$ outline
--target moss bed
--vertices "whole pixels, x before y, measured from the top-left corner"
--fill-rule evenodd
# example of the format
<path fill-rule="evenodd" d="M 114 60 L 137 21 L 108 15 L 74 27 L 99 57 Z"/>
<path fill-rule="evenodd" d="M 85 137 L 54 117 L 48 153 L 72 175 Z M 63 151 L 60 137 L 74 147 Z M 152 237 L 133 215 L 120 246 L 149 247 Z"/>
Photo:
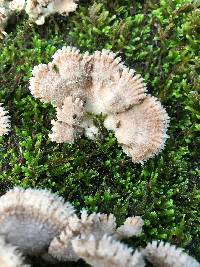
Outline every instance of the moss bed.
<path fill-rule="evenodd" d="M 26 14 L 20 14 L 10 20 L 6 29 L 8 36 L 0 43 L 0 73 L 1 81 L 0 100 L 10 112 L 12 128 L 9 135 L 0 138 L 0 194 L 5 193 L 7 189 L 16 185 L 24 187 L 47 188 L 61 195 L 67 200 L 73 203 L 79 211 L 84 207 L 91 211 L 98 211 L 106 213 L 115 213 L 120 224 L 128 215 L 141 215 L 146 222 L 141 236 L 127 241 L 132 246 L 142 246 L 154 239 L 161 239 L 185 248 L 188 253 L 200 260 L 200 191 L 199 166 L 200 102 L 198 92 L 200 81 L 200 5 L 197 1 L 181 0 L 146 0 L 142 1 L 122 0 L 80 1 L 78 9 L 68 17 L 54 16 L 49 18 L 43 26 L 30 25 Z M 82 51 L 93 51 L 106 48 L 118 53 L 129 67 L 133 68 L 144 77 L 149 91 L 152 95 L 157 96 L 165 107 L 171 119 L 168 132 L 169 136 L 165 148 L 160 154 L 143 165 L 133 164 L 118 145 L 114 136 L 103 128 L 100 118 L 96 118 L 96 122 L 102 130 L 102 135 L 96 142 L 83 138 L 72 145 L 52 143 L 47 136 L 51 130 L 51 119 L 55 118 L 55 109 L 50 105 L 44 104 L 33 98 L 28 89 L 32 68 L 39 63 L 47 63 L 58 48 L 64 45 L 77 46 Z M 73 264 L 66 263 L 55 266 L 86 266 L 82 263 Z M 47 266 L 37 260 L 36 266 Z"/>

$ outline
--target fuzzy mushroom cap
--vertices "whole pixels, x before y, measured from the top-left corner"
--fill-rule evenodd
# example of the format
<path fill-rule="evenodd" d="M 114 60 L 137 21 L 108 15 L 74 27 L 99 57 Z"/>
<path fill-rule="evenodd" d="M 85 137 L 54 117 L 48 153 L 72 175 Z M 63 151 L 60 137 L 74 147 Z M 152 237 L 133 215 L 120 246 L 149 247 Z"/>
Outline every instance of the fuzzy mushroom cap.
<path fill-rule="evenodd" d="M 92 266 L 97 267 L 143 267 L 145 266 L 142 254 L 137 251 L 133 254 L 132 253 L 133 251 L 125 245 L 119 242 L 114 240 L 110 237 L 104 235 L 101 240 L 96 239 L 94 235 L 90 235 L 87 239 L 76 239 L 72 241 L 73 248 L 77 254 L 89 264 Z"/>
<path fill-rule="evenodd" d="M 50 241 L 64 229 L 68 221 L 68 219 L 74 212 L 73 207 L 68 203 L 64 203 L 63 199 L 45 190 L 30 189 L 24 190 L 20 188 L 14 188 L 1 197 L 0 198 L 0 234 L 5 235 L 6 241 L 19 248 L 23 253 L 33 255 L 41 254 L 48 249 Z"/>
<path fill-rule="evenodd" d="M 55 237 L 50 244 L 48 253 L 54 257 L 60 260 L 65 261 L 76 261 L 80 258 L 74 251 L 72 245 L 72 240 L 78 237 L 82 239 L 87 238 L 90 234 L 94 235 L 97 240 L 101 239 L 104 234 L 113 234 L 116 228 L 115 218 L 111 213 L 110 215 L 95 213 L 88 215 L 86 211 L 83 211 L 80 219 L 75 215 L 69 218 L 68 224 L 58 237 Z"/>
<path fill-rule="evenodd" d="M 84 135 L 88 138 L 92 140 L 98 139 L 97 138 L 99 135 L 99 130 L 94 124 L 93 120 L 90 119 L 85 116 L 80 124 L 80 127 L 84 129 Z"/>
<path fill-rule="evenodd" d="M 52 133 L 48 135 L 52 141 L 56 141 L 57 143 L 61 143 L 65 142 L 70 143 L 74 143 L 75 139 L 81 134 L 82 134 L 84 130 L 81 126 L 80 124 L 83 120 L 83 119 L 85 112 L 84 101 L 79 98 L 76 98 L 73 102 L 73 98 L 74 97 L 70 96 L 65 98 L 62 108 L 58 107 L 56 108 L 57 116 L 57 121 L 53 120 L 51 122 L 53 126 L 52 129 Z"/>
<path fill-rule="evenodd" d="M 66 228 L 62 231 L 60 235 L 55 237 L 52 241 L 49 247 L 48 253 L 54 257 L 60 260 L 65 261 L 78 261 L 79 257 L 74 250 L 72 245 L 72 241 L 78 238 L 82 240 L 82 239 L 86 239 L 91 235 L 95 236 L 96 241 L 101 240 L 102 236 L 107 235 L 111 235 L 115 238 L 120 239 L 129 237 L 140 234 L 142 229 L 143 224 L 143 220 L 139 216 L 127 218 L 123 225 L 116 229 L 116 217 L 112 214 L 106 215 L 108 214 L 94 213 L 88 215 L 86 211 L 83 209 L 80 220 L 76 215 L 69 218 Z"/>
<path fill-rule="evenodd" d="M 54 0 L 54 3 L 53 4 L 55 12 L 56 12 L 60 14 L 69 14 L 67 13 L 71 12 L 75 11 L 78 5 L 77 4 L 78 0 Z"/>
<path fill-rule="evenodd" d="M 9 116 L 7 114 L 8 112 L 4 110 L 4 109 L 1 105 L 0 103 L 0 136 L 1 136 L 8 133 L 9 131 L 10 125 Z"/>
<path fill-rule="evenodd" d="M 140 75 L 135 75 L 135 71 L 127 69 L 121 62 L 121 58 L 114 53 L 108 50 L 103 49 L 102 51 L 96 51 L 92 57 L 93 62 L 93 66 L 91 74 L 92 80 L 91 88 L 88 97 L 88 101 L 87 105 L 88 111 L 98 114 L 102 113 L 105 114 L 112 113 L 121 112 L 127 109 L 134 104 L 138 104 L 141 100 L 145 98 L 146 87 Z"/>
<path fill-rule="evenodd" d="M 77 137 L 79 131 L 75 128 L 74 127 L 67 124 L 63 122 L 52 120 L 51 122 L 53 127 L 52 128 L 52 133 L 49 134 L 51 141 L 55 141 L 57 143 L 74 143 L 74 142 Z"/>
<path fill-rule="evenodd" d="M 159 101 L 155 97 L 148 96 L 141 104 L 133 106 L 131 109 L 125 112 L 108 116 L 104 123 L 105 127 L 110 130 L 113 130 L 118 141 L 121 144 L 124 151 L 128 156 L 132 157 L 133 162 L 139 162 L 141 163 L 152 157 L 163 149 L 166 138 L 168 137 L 166 133 L 169 121 L 169 118 L 165 110 L 161 105 Z"/>
<path fill-rule="evenodd" d="M 73 143 L 76 138 L 82 133 L 91 139 L 96 139 L 98 135 L 98 129 L 87 118 L 88 113 L 101 114 L 107 115 L 104 125 L 109 130 L 113 130 L 118 141 L 121 145 L 124 152 L 132 158 L 133 162 L 142 163 L 155 155 L 161 151 L 167 138 L 166 131 L 168 126 L 169 118 L 165 110 L 157 99 L 146 94 L 146 87 L 140 75 L 136 74 L 134 70 L 129 69 L 122 64 L 121 59 L 114 53 L 108 50 L 96 51 L 91 57 L 87 54 L 81 55 L 78 49 L 71 47 L 64 47 L 56 52 L 53 57 L 53 61 L 47 65 L 40 64 L 33 69 L 33 76 L 30 80 L 30 88 L 32 95 L 44 102 L 50 102 L 57 107 L 57 121 L 52 121 L 53 127 L 53 132 L 50 136 L 53 141 Z"/>
<path fill-rule="evenodd" d="M 66 97 L 72 96 L 74 101 L 77 97 L 78 98 L 84 99 L 84 92 L 82 89 L 89 81 L 87 78 L 88 74 L 87 72 L 89 67 L 85 66 L 88 64 L 89 59 L 85 55 L 84 60 L 78 49 L 71 47 L 64 47 L 55 53 L 53 57 L 53 61 L 47 65 L 41 64 L 35 67 L 32 72 L 33 76 L 30 80 L 30 90 L 34 97 L 38 98 L 44 102 L 50 102 L 56 106 L 61 107 Z"/>
<path fill-rule="evenodd" d="M 200 267 L 200 263 L 199 263 L 193 258 L 187 254 L 183 252 L 183 249 L 179 248 L 177 248 L 173 245 L 171 245 L 168 243 L 153 241 L 152 243 L 148 243 L 147 247 L 143 250 L 143 253 L 149 262 L 150 261 L 154 266 L 159 267 Z"/>
<path fill-rule="evenodd" d="M 63 104 L 62 108 L 56 108 L 58 122 L 59 121 L 63 122 L 71 126 L 79 126 L 85 113 L 84 100 L 77 98 L 74 101 L 72 96 L 70 96 L 65 98 Z"/>
<path fill-rule="evenodd" d="M 31 267 L 28 265 L 24 264 L 24 260 L 22 256 L 17 250 L 17 249 L 9 244 L 8 245 L 2 237 L 0 237 L 0 266 L 3 267 Z"/>

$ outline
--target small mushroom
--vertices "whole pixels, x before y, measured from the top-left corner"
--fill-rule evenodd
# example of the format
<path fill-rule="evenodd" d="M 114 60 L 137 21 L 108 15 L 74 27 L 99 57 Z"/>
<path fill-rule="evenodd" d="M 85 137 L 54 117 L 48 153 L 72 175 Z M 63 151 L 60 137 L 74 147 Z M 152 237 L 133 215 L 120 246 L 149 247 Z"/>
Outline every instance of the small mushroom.
<path fill-rule="evenodd" d="M 0 102 L 0 136 L 1 136 L 8 133 L 9 132 L 10 124 L 9 116 L 7 114 L 9 113 L 6 111 L 5 110 L 1 105 L 2 105 Z"/>

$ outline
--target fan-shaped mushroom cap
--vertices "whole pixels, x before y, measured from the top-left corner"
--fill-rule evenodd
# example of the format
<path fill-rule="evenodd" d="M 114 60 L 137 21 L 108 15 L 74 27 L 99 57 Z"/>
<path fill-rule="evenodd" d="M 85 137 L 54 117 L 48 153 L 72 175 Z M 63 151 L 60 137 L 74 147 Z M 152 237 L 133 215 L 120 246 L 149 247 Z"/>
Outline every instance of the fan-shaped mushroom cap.
<path fill-rule="evenodd" d="M 57 113 L 57 117 L 58 121 L 60 121 L 66 123 L 71 126 L 80 126 L 80 124 L 82 120 L 85 113 L 85 107 L 84 101 L 79 98 L 77 98 L 73 101 L 72 95 L 68 97 L 66 97 L 63 103 L 63 104 L 62 108 L 56 108 Z"/>
<path fill-rule="evenodd" d="M 183 252 L 183 249 L 179 248 L 177 248 L 173 245 L 171 245 L 168 243 L 153 241 L 152 243 L 148 243 L 147 247 L 143 250 L 143 253 L 148 260 L 149 261 L 157 267 L 200 267 L 200 263 L 199 263 L 193 258 L 187 254 Z"/>
<path fill-rule="evenodd" d="M 87 73 L 87 69 L 86 65 L 88 59 L 82 60 L 84 58 L 79 54 L 79 50 L 73 47 L 64 47 L 55 53 L 53 57 L 53 62 L 47 65 L 41 64 L 35 67 L 32 72 L 33 76 L 30 80 L 30 90 L 34 97 L 38 98 L 44 102 L 50 102 L 55 105 L 61 107 L 66 97 L 71 96 L 73 97 L 73 100 L 77 98 L 84 99 L 84 92 L 82 88 L 88 83 Z"/>
<path fill-rule="evenodd" d="M 33 255 L 41 254 L 48 248 L 50 241 L 64 229 L 68 221 L 68 219 L 74 212 L 73 207 L 68 203 L 64 203 L 63 199 L 45 190 L 30 189 L 24 190 L 20 188 L 14 188 L 1 197 L 0 198 L 0 234 L 4 235 L 7 241 L 13 245 L 18 247 L 23 253 Z"/>
<path fill-rule="evenodd" d="M 128 156 L 132 157 L 133 162 L 142 162 L 152 157 L 163 149 L 165 141 L 167 137 L 166 131 L 168 126 L 169 118 L 165 110 L 161 105 L 159 101 L 154 97 L 148 96 L 141 104 L 133 106 L 131 109 L 125 112 L 108 116 L 104 123 L 105 127 L 110 130 L 113 130 L 118 141 L 121 144 L 124 151 Z"/>
<path fill-rule="evenodd" d="M 102 52 L 96 51 L 92 57 L 93 61 L 93 68 L 91 73 L 92 81 L 90 92 L 88 95 L 88 110 L 97 114 L 103 113 L 104 114 L 112 113 L 121 112 L 133 105 L 138 104 L 141 100 L 145 98 L 145 94 L 146 88 L 140 75 L 135 75 L 135 71 L 127 69 L 121 62 L 121 58 L 117 57 L 113 52 L 106 50 L 102 50 Z"/>
<path fill-rule="evenodd" d="M 24 264 L 24 260 L 22 256 L 17 250 L 17 249 L 9 244 L 6 243 L 4 239 L 0 236 L 0 266 L 3 267 L 31 267 L 28 265 Z"/>
<path fill-rule="evenodd" d="M 55 69 L 51 68 L 51 65 L 39 64 L 40 65 L 34 67 L 33 72 L 32 70 L 33 77 L 30 78 L 30 84 L 29 88 L 32 94 L 35 98 L 39 98 L 41 101 L 46 102 L 57 103 L 58 101 L 61 105 L 63 100 L 65 92 L 65 81 L 59 79 L 59 75 Z"/>
<path fill-rule="evenodd" d="M 1 102 L 0 105 L 0 136 L 1 136 L 8 133 L 9 131 L 10 125 L 9 116 L 7 114 L 8 112 L 4 110 L 5 109 L 1 106 Z"/>
<path fill-rule="evenodd" d="M 89 63 L 90 63 L 91 57 L 87 54 L 86 53 L 84 57 L 80 54 L 80 50 L 75 47 L 67 46 L 66 48 L 65 46 L 61 49 L 57 50 L 53 57 L 52 65 L 55 65 L 57 68 L 61 77 L 65 78 L 65 79 L 70 81 L 71 83 L 75 82 L 78 86 L 82 87 L 88 74 L 89 69 L 87 68 Z"/>
<path fill-rule="evenodd" d="M 105 234 L 111 234 L 115 231 L 116 227 L 115 217 L 111 213 L 110 215 L 95 213 L 88 215 L 86 211 L 83 211 L 81 215 L 81 220 L 75 215 L 69 218 L 68 224 L 64 230 L 61 233 L 59 237 L 55 237 L 50 244 L 48 253 L 54 257 L 60 260 L 67 261 L 77 261 L 79 258 L 72 248 L 72 240 L 78 237 L 83 238 L 87 238 L 91 233 L 96 237 L 94 238 L 100 239 Z"/>
<path fill-rule="evenodd" d="M 52 133 L 49 134 L 51 141 L 55 141 L 57 143 L 74 143 L 75 140 L 77 136 L 77 131 L 74 127 L 67 124 L 63 122 L 52 120 L 51 122 L 53 126 L 52 129 Z"/>
<path fill-rule="evenodd" d="M 71 242 L 76 253 L 89 264 L 92 266 L 97 267 L 143 267 L 145 266 L 142 254 L 137 251 L 132 255 L 132 250 L 123 244 L 119 242 L 114 240 L 110 237 L 104 235 L 101 240 L 96 239 L 95 236 L 91 235 L 86 239 L 75 239 Z"/>

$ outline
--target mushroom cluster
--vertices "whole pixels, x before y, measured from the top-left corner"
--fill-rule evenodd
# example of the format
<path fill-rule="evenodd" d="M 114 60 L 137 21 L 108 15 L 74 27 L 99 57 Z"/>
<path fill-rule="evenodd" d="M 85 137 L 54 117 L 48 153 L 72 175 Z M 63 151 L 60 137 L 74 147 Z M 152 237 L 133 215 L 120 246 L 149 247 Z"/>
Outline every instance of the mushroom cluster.
<path fill-rule="evenodd" d="M 1 36 L 6 35 L 6 32 L 4 31 L 8 18 L 16 12 L 19 12 L 23 10 L 28 14 L 30 20 L 38 25 L 41 25 L 45 23 L 45 18 L 48 17 L 53 14 L 58 13 L 65 16 L 69 14 L 69 12 L 72 12 L 76 10 L 77 6 L 77 1 L 79 0 L 10 0 L 12 1 L 6 0 L 0 0 L 0 34 Z"/>
<path fill-rule="evenodd" d="M 93 213 L 89 215 L 83 210 L 80 217 L 76 215 L 73 206 L 62 198 L 55 195 L 46 190 L 14 188 L 4 195 L 0 197 L 0 265 L 7 267 L 28 267 L 25 263 L 23 256 L 32 255 L 43 258 L 48 261 L 76 261 L 82 259 L 92 266 L 97 267 L 141 267 L 145 266 L 145 260 L 150 261 L 154 266 L 179 267 L 200 267 L 199 263 L 180 249 L 163 242 L 157 242 L 149 243 L 145 249 L 136 249 L 135 251 L 124 244 L 119 240 L 129 237 L 138 235 L 142 232 L 143 221 L 141 217 L 137 216 L 127 218 L 123 225 L 117 228 L 115 216 L 97 213 Z"/>
<path fill-rule="evenodd" d="M 0 102 L 0 136 L 1 136 L 8 133 L 9 131 L 10 125 L 9 116 L 7 115 L 8 113 L 2 106 Z"/>
<path fill-rule="evenodd" d="M 128 68 L 121 62 L 121 58 L 116 56 L 113 52 L 107 50 L 97 51 L 91 55 L 87 53 L 82 55 L 78 49 L 74 47 L 64 47 L 56 52 L 53 56 L 53 61 L 47 64 L 42 64 L 35 66 L 32 72 L 33 76 L 30 80 L 30 90 L 33 96 L 44 102 L 49 102 L 56 107 L 57 119 L 52 121 L 52 132 L 50 135 L 51 140 L 59 143 L 64 142 L 73 143 L 75 139 L 84 133 L 89 139 L 95 139 L 98 135 L 98 129 L 88 115 L 90 113 L 105 115 L 105 119 L 104 124 L 107 129 L 113 131 L 119 143 L 126 154 L 131 157 L 133 162 L 142 163 L 160 152 L 164 146 L 166 138 L 168 137 L 166 133 L 169 121 L 169 117 L 159 101 L 155 98 L 146 93 L 146 87 L 140 75 L 136 74 L 134 70 Z"/>

